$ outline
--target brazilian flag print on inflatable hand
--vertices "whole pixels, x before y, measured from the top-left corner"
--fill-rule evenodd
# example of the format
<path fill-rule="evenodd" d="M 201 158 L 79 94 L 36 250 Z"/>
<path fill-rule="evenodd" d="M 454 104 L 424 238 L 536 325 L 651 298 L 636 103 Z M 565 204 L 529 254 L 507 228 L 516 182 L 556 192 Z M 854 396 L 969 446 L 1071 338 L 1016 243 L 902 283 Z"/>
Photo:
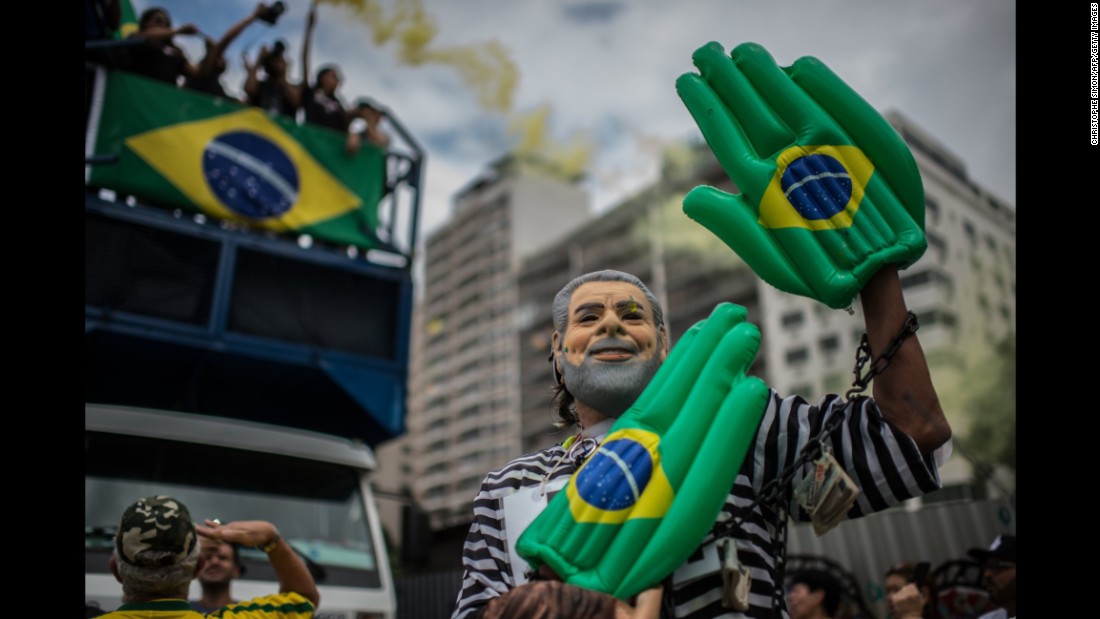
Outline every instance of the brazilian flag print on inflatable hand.
<path fill-rule="evenodd" d="M 676 82 L 677 90 L 715 155 L 741 193 L 735 196 L 704 185 L 694 188 L 684 199 L 684 212 L 723 239 L 763 280 L 783 291 L 816 299 L 835 309 L 848 307 L 870 277 L 885 264 L 896 263 L 903 269 L 917 260 L 927 247 L 924 232 L 924 196 L 920 175 L 910 150 L 887 121 L 821 61 L 805 56 L 789 67 L 780 68 L 764 48 L 751 42 L 740 45 L 727 55 L 720 44 L 711 42 L 694 52 L 693 61 L 700 73 L 683 74 Z"/>
<path fill-rule="evenodd" d="M 680 340 L 637 401 L 616 421 L 599 447 L 517 540 L 516 551 L 534 567 L 547 565 L 569 583 L 626 599 L 660 582 L 691 556 L 713 524 L 728 494 L 764 412 L 769 389 L 760 379 L 744 375 L 758 352 L 760 337 L 758 327 L 745 321 L 746 309 L 726 302 L 716 307 L 709 318 L 693 326 Z"/>

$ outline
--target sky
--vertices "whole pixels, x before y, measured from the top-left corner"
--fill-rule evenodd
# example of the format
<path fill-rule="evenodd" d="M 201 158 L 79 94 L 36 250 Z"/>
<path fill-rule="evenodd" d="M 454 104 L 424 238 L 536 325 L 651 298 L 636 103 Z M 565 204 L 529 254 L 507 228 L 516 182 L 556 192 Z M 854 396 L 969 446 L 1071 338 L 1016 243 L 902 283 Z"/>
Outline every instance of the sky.
<path fill-rule="evenodd" d="M 496 159 L 512 150 L 530 150 L 582 169 L 594 213 L 609 209 L 656 179 L 661 149 L 702 136 L 674 89 L 677 76 L 695 70 L 690 58 L 695 48 L 716 40 L 727 50 L 747 41 L 762 44 L 782 67 L 805 55 L 818 57 L 880 112 L 895 109 L 963 160 L 971 180 L 1015 207 L 1016 192 L 1016 5 L 1006 0 L 831 0 L 772 2 L 760 0 L 570 0 L 507 2 L 500 0 L 320 0 L 311 56 L 311 71 L 333 62 L 345 77 L 339 92 L 346 104 L 367 95 L 387 106 L 427 151 L 420 239 L 450 219 L 453 196 Z M 281 37 L 288 43 L 291 79 L 300 79 L 300 47 L 309 1 L 286 0 L 286 11 L 274 26 L 258 22 L 248 27 L 227 51 L 230 68 L 222 82 L 229 94 L 240 95 L 244 73 L 240 63 L 242 51 L 253 57 L 260 46 Z M 215 39 L 257 5 L 243 0 L 131 0 L 137 12 L 154 5 L 168 9 L 175 26 L 190 22 Z M 176 41 L 196 63 L 204 51 L 200 38 L 179 36 Z"/>

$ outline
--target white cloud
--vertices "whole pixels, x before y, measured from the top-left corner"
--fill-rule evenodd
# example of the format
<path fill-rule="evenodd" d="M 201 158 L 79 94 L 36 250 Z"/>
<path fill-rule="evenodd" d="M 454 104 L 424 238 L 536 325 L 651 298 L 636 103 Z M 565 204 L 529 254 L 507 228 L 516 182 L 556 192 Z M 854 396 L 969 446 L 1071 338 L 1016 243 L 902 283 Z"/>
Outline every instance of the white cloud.
<path fill-rule="evenodd" d="M 586 132 L 600 143 L 592 172 L 593 204 L 601 209 L 636 190 L 656 173 L 656 158 L 649 144 L 700 135 L 673 88 L 677 75 L 694 70 L 690 56 L 697 47 L 714 39 L 729 49 L 743 41 L 763 44 L 783 67 L 805 54 L 820 58 L 878 109 L 898 109 L 963 159 L 975 181 L 1015 204 L 1015 5 L 998 0 L 928 0 L 918 3 L 885 3 L 868 0 L 801 1 L 784 3 L 707 0 L 608 2 L 522 2 L 425 0 L 422 5 L 438 26 L 438 46 L 474 45 L 495 39 L 505 46 L 520 71 L 514 109 L 524 112 L 544 103 L 552 105 L 550 128 L 560 141 L 577 132 Z M 425 232 L 448 218 L 450 196 L 503 151 L 506 120 L 501 114 L 483 110 L 455 72 L 443 66 L 404 67 L 396 61 L 393 44 L 375 48 L 366 26 L 336 6 L 320 5 L 312 68 L 337 61 L 346 76 L 342 91 L 348 101 L 367 93 L 389 106 L 416 137 L 429 147 L 423 222 Z M 253 26 L 227 56 L 234 68 L 225 81 L 230 91 L 240 91 L 239 49 L 281 36 L 289 42 L 295 76 L 307 3 L 292 0 L 277 27 Z M 217 35 L 256 5 L 247 0 L 164 0 L 176 22 L 193 21 Z M 610 17 L 577 20 L 576 14 Z M 148 4 L 133 0 L 138 11 Z"/>

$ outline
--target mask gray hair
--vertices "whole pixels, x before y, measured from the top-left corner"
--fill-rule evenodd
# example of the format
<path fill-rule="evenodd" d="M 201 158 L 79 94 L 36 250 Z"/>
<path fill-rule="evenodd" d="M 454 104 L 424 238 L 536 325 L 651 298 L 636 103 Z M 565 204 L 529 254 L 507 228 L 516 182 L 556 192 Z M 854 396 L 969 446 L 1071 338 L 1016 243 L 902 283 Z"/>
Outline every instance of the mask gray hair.
<path fill-rule="evenodd" d="M 559 334 L 564 335 L 568 317 L 568 308 L 573 294 L 577 288 L 586 283 L 593 282 L 625 282 L 636 286 L 642 291 L 651 307 L 655 325 L 659 329 L 664 325 L 663 316 L 663 311 L 656 297 L 646 286 L 642 281 L 633 275 L 624 272 L 613 270 L 602 270 L 581 275 L 568 283 L 555 295 L 552 311 L 554 327 Z"/>

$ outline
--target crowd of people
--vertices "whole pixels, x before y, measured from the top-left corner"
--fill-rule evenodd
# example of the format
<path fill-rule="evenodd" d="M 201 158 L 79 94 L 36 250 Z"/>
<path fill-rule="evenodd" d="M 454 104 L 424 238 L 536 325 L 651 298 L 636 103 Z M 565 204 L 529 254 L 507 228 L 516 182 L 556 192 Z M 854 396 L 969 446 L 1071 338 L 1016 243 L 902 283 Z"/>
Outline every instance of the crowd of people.
<path fill-rule="evenodd" d="M 373 99 L 363 96 L 353 105 L 347 105 L 339 91 L 343 78 L 338 64 L 327 64 L 318 68 L 315 75 L 311 75 L 310 52 L 317 19 L 316 2 L 310 4 L 301 51 L 301 80 L 296 82 L 289 78 L 288 44 L 279 38 L 270 45 L 263 44 L 252 60 L 247 52 L 242 53 L 241 62 L 246 75 L 239 99 L 228 92 L 222 81 L 228 67 L 225 50 L 250 26 L 258 21 L 274 24 L 285 9 L 283 3 L 278 1 L 271 4 L 259 3 L 250 13 L 230 27 L 218 38 L 211 37 L 192 22 L 175 26 L 168 11 L 161 7 L 150 7 L 140 14 L 137 29 L 126 38 L 128 53 L 120 68 L 183 88 L 235 100 L 261 108 L 273 115 L 279 115 L 346 134 L 345 150 L 350 155 L 358 154 L 364 142 L 385 149 L 391 140 L 381 125 L 387 114 L 386 108 Z M 179 36 L 201 37 L 205 46 L 204 56 L 197 62 L 192 62 L 175 40 Z M 99 13 L 113 14 L 107 8 Z M 112 19 L 117 24 L 117 14 Z"/>
<path fill-rule="evenodd" d="M 987 548 L 970 548 L 966 550 L 969 560 L 950 560 L 934 569 L 930 562 L 901 561 L 889 567 L 882 576 L 882 588 L 887 609 L 886 619 L 1009 619 L 1017 616 L 1015 583 L 1016 551 L 1016 536 L 1005 534 L 997 536 Z M 794 573 L 788 580 L 788 607 L 791 619 L 867 619 L 866 610 L 859 607 L 854 582 L 847 592 L 836 573 L 828 570 L 806 569 Z M 954 569 L 960 563 L 969 563 L 967 570 Z"/>
<path fill-rule="evenodd" d="M 1015 574 L 1015 536 L 1001 535 L 996 538 L 989 548 L 970 548 L 967 553 L 981 570 L 981 580 L 988 596 L 978 603 L 952 604 L 951 588 L 976 583 L 937 582 L 927 564 L 904 561 L 892 566 L 885 572 L 883 583 L 888 611 L 884 619 L 1010 619 L 1016 617 Z M 627 601 L 555 580 L 535 580 L 491 599 L 478 616 L 482 619 L 655 619 L 671 615 L 661 615 L 663 586 L 654 587 Z M 842 582 L 843 578 L 834 568 L 801 568 L 786 577 L 786 602 L 789 619 L 873 619 L 877 616 L 860 602 L 857 584 Z"/>

